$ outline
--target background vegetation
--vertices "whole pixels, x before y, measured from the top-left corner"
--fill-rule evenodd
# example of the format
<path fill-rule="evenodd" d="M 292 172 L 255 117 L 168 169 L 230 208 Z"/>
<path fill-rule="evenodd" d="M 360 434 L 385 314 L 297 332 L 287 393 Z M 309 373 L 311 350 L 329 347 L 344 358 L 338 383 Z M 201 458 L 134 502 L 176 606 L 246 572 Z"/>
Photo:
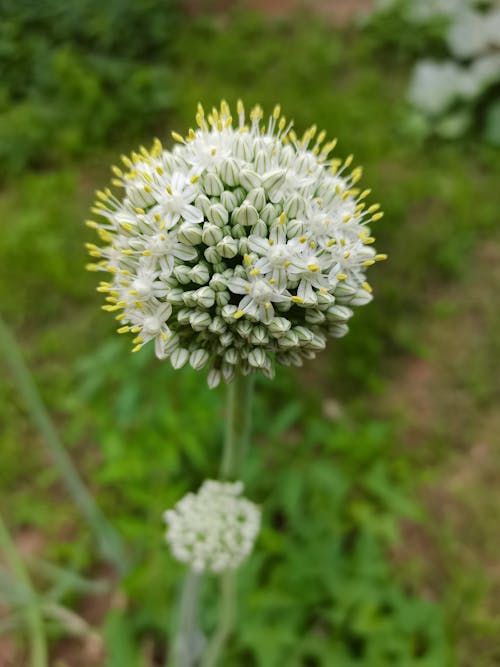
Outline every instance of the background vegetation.
<path fill-rule="evenodd" d="M 119 585 L 99 560 L 93 536 L 65 491 L 13 381 L 8 376 L 0 386 L 2 514 L 44 600 L 55 599 L 86 623 L 48 623 L 53 665 L 128 667 L 163 664 L 165 639 L 175 627 L 176 601 L 183 570 L 171 558 L 162 539 L 161 512 L 217 468 L 222 430 L 223 390 L 208 391 L 201 375 L 187 370 L 174 373 L 145 350 L 133 356 L 113 332 L 113 320 L 99 311 L 94 278 L 84 272 L 85 218 L 95 190 L 109 179 L 108 165 L 136 143 L 190 126 L 197 100 L 207 105 L 238 98 L 270 108 L 278 101 L 300 129 L 314 122 L 339 138 L 338 155 L 353 153 L 387 214 L 376 231 L 377 247 L 391 259 L 372 276 L 377 298 L 354 318 L 350 334 L 301 371 L 280 370 L 276 381 L 259 380 L 253 444 L 244 474 L 249 496 L 263 506 L 264 526 L 254 555 L 241 571 L 239 621 L 224 664 L 248 666 L 494 666 L 500 662 L 498 538 L 500 464 L 498 411 L 500 342 L 498 194 L 499 152 L 472 136 L 459 142 L 422 141 L 409 124 L 404 96 L 414 48 L 439 49 L 434 29 L 428 36 L 400 33 L 395 47 L 392 27 L 338 27 L 305 14 L 275 20 L 247 11 L 187 18 L 175 3 L 155 0 L 69 3 L 1 2 L 0 55 L 3 85 L 0 95 L 1 242 L 0 247 L 0 300 L 2 313 L 16 334 L 45 401 L 70 452 L 105 513 L 120 528 L 133 554 L 133 567 Z M 26 634 L 18 614 L 23 605 L 0 578 L 5 606 L 1 613 L 0 661 L 24 666 L 27 652 Z M 214 624 L 210 583 L 206 591 L 206 629 Z M 67 571 L 110 585 L 85 585 Z M 59 568 L 49 577 L 40 562 Z"/>

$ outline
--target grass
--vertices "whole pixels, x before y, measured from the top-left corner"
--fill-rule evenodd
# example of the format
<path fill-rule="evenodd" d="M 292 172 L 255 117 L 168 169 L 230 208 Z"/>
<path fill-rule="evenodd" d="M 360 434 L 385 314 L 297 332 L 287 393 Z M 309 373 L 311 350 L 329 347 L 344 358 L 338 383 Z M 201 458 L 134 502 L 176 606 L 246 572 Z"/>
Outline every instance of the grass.
<path fill-rule="evenodd" d="M 374 271 L 375 302 L 355 316 L 351 333 L 299 374 L 283 369 L 274 383 L 259 381 L 255 441 L 245 474 L 250 493 L 264 508 L 264 527 L 258 551 L 241 576 L 240 624 L 226 664 L 289 665 L 365 664 L 493 667 L 498 661 L 498 611 L 488 583 L 497 591 L 494 476 L 498 463 L 495 411 L 499 389 L 495 365 L 499 344 L 495 297 L 498 231 L 494 196 L 500 157 L 490 149 L 470 143 L 418 144 L 405 127 L 405 66 L 378 61 L 360 33 L 339 33 L 308 18 L 270 23 L 257 15 L 243 14 L 227 19 L 184 23 L 173 46 L 175 114 L 167 125 L 182 130 L 190 125 L 197 100 L 215 105 L 222 97 L 272 107 L 277 101 L 300 129 L 314 122 L 339 138 L 338 155 L 353 153 L 366 170 L 363 181 L 380 199 L 387 214 L 376 231 L 379 249 L 390 253 L 390 262 Z M 154 361 L 149 350 L 131 357 L 113 332 L 113 320 L 99 312 L 94 277 L 83 272 L 86 211 L 95 189 L 108 179 L 103 167 L 122 146 L 107 151 L 61 169 L 27 173 L 8 184 L 0 198 L 0 214 L 4 222 L 0 260 L 9 277 L 0 283 L 3 314 L 15 329 L 45 400 L 75 461 L 101 504 L 133 546 L 139 565 L 125 583 L 128 612 L 111 611 L 105 623 L 109 654 L 121 665 L 137 665 L 136 646 L 118 649 L 123 633 L 160 644 L 175 602 L 181 568 L 173 564 L 162 542 L 161 511 L 208 475 L 216 475 L 222 423 L 222 394 L 205 389 L 201 375 L 187 371 L 175 373 Z M 2 505 L 13 530 L 28 526 L 43 535 L 42 554 L 81 570 L 96 567 L 91 537 L 61 488 L 10 380 L 0 386 L 0 417 L 6 425 L 2 440 Z M 205 626 L 215 621 L 208 605 Z M 397 540 L 403 515 L 403 541 Z"/>

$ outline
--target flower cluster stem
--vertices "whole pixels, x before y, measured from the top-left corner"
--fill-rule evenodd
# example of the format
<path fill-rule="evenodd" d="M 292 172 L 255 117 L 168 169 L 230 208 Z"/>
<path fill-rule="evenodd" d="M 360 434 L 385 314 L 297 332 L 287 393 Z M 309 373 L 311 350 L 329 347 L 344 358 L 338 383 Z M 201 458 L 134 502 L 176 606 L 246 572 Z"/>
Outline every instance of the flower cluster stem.
<path fill-rule="evenodd" d="M 232 383 L 228 384 L 226 419 L 226 430 L 224 448 L 220 472 L 221 478 L 231 480 L 237 478 L 239 469 L 248 445 L 251 427 L 251 409 L 254 384 L 254 373 L 247 376 L 237 374 Z"/>
<path fill-rule="evenodd" d="M 206 649 L 202 660 L 201 667 L 217 667 L 226 643 L 234 627 L 236 607 L 236 572 L 232 570 L 227 570 L 220 576 L 220 598 L 219 619 L 216 631 Z"/>
<path fill-rule="evenodd" d="M 226 429 L 225 442 L 220 473 L 221 478 L 231 480 L 239 478 L 239 471 L 249 441 L 251 426 L 252 400 L 254 385 L 254 373 L 247 376 L 237 374 L 232 383 L 228 385 L 226 420 Z M 236 608 L 236 571 L 228 570 L 220 575 L 220 589 L 219 618 L 215 632 L 206 649 L 201 663 L 202 667 L 216 667 L 219 663 L 220 657 L 235 624 Z"/>
<path fill-rule="evenodd" d="M 186 576 L 182 588 L 180 604 L 180 612 L 177 641 L 174 648 L 175 652 L 173 664 L 177 667 L 196 667 L 202 650 L 203 638 L 199 629 L 197 621 L 199 601 L 199 594 L 201 579 L 201 575 L 190 570 Z"/>

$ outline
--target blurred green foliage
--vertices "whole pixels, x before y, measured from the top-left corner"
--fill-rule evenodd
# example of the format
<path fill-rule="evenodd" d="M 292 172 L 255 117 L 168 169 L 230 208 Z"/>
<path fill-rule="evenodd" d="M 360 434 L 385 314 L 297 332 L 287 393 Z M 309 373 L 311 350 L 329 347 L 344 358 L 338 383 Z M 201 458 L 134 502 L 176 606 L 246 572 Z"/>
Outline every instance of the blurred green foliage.
<path fill-rule="evenodd" d="M 223 391 L 208 391 L 200 374 L 185 370 L 175 373 L 153 359 L 150 349 L 130 356 L 126 342 L 114 336 L 112 319 L 99 313 L 94 276 L 85 275 L 83 241 L 90 238 L 82 223 L 94 189 L 108 179 L 104 168 L 130 139 L 147 141 L 160 111 L 173 105 L 169 123 L 181 130 L 191 124 L 197 100 L 209 106 L 223 98 L 271 106 L 278 101 L 300 129 L 315 122 L 339 137 L 339 156 L 353 151 L 365 170 L 364 183 L 373 188 L 387 214 L 376 231 L 379 250 L 390 253 L 390 261 L 372 277 L 377 299 L 354 318 L 351 333 L 301 373 L 281 369 L 275 382 L 260 381 L 255 412 L 255 435 L 243 477 L 250 497 L 263 506 L 264 521 L 256 552 L 241 571 L 239 624 L 226 659 L 226 665 L 293 666 L 447 667 L 454 664 L 454 641 L 465 625 L 456 600 L 452 609 L 421 597 L 418 579 L 404 578 L 390 555 L 398 541 L 400 519 L 425 520 L 412 492 L 418 457 L 397 447 L 397 424 L 374 418 L 371 404 L 405 353 L 424 353 L 415 326 L 426 313 L 435 290 L 452 280 L 466 279 L 471 252 L 479 240 L 494 234 L 498 211 L 493 197 L 500 158 L 494 151 L 465 142 L 449 145 L 420 143 L 405 125 L 404 87 L 408 72 L 405 58 L 377 60 L 383 35 L 335 31 L 309 17 L 269 23 L 257 14 L 172 23 L 172 3 L 146 2 L 99 3 L 89 0 L 75 6 L 2 3 L 1 62 L 10 63 L 5 96 L 0 102 L 0 159 L 9 173 L 65 159 L 67 166 L 23 173 L 0 194 L 0 216 L 4 221 L 0 251 L 0 298 L 4 314 L 17 331 L 45 399 L 74 457 L 101 504 L 129 541 L 139 563 L 125 583 L 129 607 L 110 611 L 104 624 L 110 667 L 138 667 L 141 638 L 152 638 L 158 647 L 175 625 L 177 595 L 183 569 L 171 559 L 163 542 L 161 512 L 208 476 L 217 474 L 223 423 Z M 2 502 L 14 526 L 30 525 L 44 534 L 46 555 L 78 570 L 95 566 L 90 533 L 64 496 L 9 381 L 0 385 L 0 419 L 6 424 L 2 445 Z M 70 163 L 84 149 L 85 142 L 103 146 L 98 169 L 88 161 Z M 213 582 L 207 582 L 204 625 L 209 629 L 214 625 Z M 26 50 L 14 48 L 21 31 L 28 36 Z M 336 418 L 325 418 L 327 401 L 334 403 Z"/>
<path fill-rule="evenodd" d="M 123 0 L 107 2 L 92 0 L 64 3 L 54 0 L 39 3 L 32 0 L 3 0 L 0 4 L 0 70 L 2 74 L 2 89 L 0 95 L 0 175 L 16 174 L 27 166 L 38 166 L 81 154 L 114 138 L 135 136 L 145 129 L 153 130 L 162 112 L 172 107 L 172 74 L 170 64 L 170 51 L 178 15 L 177 0 Z"/>

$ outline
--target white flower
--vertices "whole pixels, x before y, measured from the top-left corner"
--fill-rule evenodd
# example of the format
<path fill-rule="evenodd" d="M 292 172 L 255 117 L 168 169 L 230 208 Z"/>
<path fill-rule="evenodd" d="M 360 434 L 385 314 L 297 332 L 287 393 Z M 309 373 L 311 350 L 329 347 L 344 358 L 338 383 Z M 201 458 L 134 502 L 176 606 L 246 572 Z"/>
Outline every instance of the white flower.
<path fill-rule="evenodd" d="M 431 115 L 438 115 L 448 110 L 456 100 L 473 97 L 476 91 L 475 84 L 467 69 L 460 66 L 451 61 L 441 62 L 423 60 L 415 66 L 409 92 L 409 100 L 416 108 Z"/>
<path fill-rule="evenodd" d="M 196 130 L 191 129 L 185 138 L 174 133 L 177 145 L 169 152 L 156 140 L 151 150 L 144 148 L 123 159 L 125 171 L 115 166 L 113 184 L 125 188 L 121 199 L 108 189 L 98 192 L 94 212 L 101 220 L 86 223 L 98 233 L 102 245 L 86 244 L 95 262 L 88 269 L 111 274 L 97 289 L 107 295 L 104 309 L 116 313 L 120 333 L 134 333 L 134 351 L 153 339 L 158 358 L 169 358 L 176 369 L 187 363 L 198 370 L 209 364 L 209 386 L 232 379 L 236 370 L 245 374 L 258 369 L 271 377 L 274 361 L 298 365 L 324 347 L 327 335 L 345 335 L 348 325 L 335 323 L 332 304 L 362 305 L 371 299 L 371 289 L 365 277 L 367 267 L 386 256 L 374 253 L 368 225 L 382 217 L 378 204 L 364 205 L 370 191 L 357 188 L 361 169 L 350 170 L 352 155 L 344 161 L 329 158 L 336 141 L 325 142 L 325 132 L 311 126 L 299 139 L 277 106 L 266 124 L 260 107 L 253 108 L 248 119 L 240 102 L 235 124 L 227 103 L 207 115 L 198 107 Z"/>
<path fill-rule="evenodd" d="M 488 26 L 489 22 L 489 16 L 478 12 L 470 11 L 463 11 L 456 15 L 449 29 L 447 36 L 448 45 L 452 54 L 458 58 L 462 58 L 466 59 L 474 57 L 484 52 L 488 46 L 490 35 Z"/>
<path fill-rule="evenodd" d="M 189 493 L 180 500 L 172 510 L 167 510 L 164 515 L 167 526 L 166 539 L 175 558 L 180 561 L 186 563 L 196 572 L 210 571 L 215 573 L 237 568 L 251 552 L 260 527 L 260 511 L 255 504 L 242 497 L 243 485 L 240 481 L 232 483 L 206 480 L 196 494 Z"/>

